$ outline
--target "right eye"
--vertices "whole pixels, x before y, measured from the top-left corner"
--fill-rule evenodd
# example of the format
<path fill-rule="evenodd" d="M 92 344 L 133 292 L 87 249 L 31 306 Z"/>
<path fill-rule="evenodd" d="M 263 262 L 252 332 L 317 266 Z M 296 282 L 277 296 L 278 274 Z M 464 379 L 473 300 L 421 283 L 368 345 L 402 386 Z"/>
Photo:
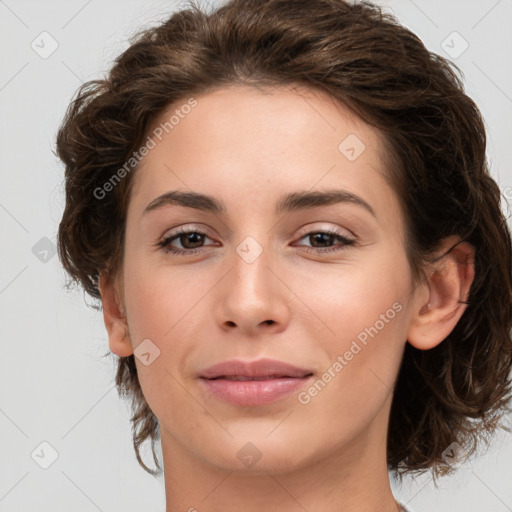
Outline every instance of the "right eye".
<path fill-rule="evenodd" d="M 161 246 L 166 253 L 178 254 L 182 255 L 189 254 L 193 254 L 199 251 L 203 246 L 205 238 L 209 238 L 205 233 L 195 229 L 180 229 L 180 230 L 166 237 L 156 245 Z M 172 245 L 175 241 L 179 242 L 181 248 Z"/>

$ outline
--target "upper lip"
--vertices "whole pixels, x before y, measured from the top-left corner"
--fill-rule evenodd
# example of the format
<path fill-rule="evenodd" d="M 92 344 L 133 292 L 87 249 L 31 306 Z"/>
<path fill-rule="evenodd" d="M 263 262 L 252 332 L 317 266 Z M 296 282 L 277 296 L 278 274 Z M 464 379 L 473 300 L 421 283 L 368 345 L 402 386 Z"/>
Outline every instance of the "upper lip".
<path fill-rule="evenodd" d="M 201 371 L 199 376 L 203 378 L 210 379 L 232 376 L 259 377 L 270 377 L 268 378 L 289 377 L 299 378 L 314 373 L 309 370 L 300 368 L 278 360 L 268 359 L 260 359 L 258 360 L 245 362 L 240 360 L 230 360 L 219 363 Z"/>

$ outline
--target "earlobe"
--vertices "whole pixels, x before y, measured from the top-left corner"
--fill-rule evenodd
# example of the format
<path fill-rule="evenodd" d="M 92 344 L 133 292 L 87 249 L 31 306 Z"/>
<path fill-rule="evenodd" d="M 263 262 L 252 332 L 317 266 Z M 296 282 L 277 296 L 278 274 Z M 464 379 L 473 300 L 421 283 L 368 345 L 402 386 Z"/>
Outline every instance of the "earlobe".
<path fill-rule="evenodd" d="M 451 236 L 445 242 L 439 252 L 440 258 L 436 262 L 430 272 L 428 282 L 429 297 L 427 302 L 419 305 L 410 324 L 407 339 L 410 344 L 421 350 L 428 350 L 438 345 L 451 333 L 462 316 L 467 307 L 465 303 L 468 299 L 471 285 L 474 279 L 474 247 L 470 244 Z"/>
<path fill-rule="evenodd" d="M 99 279 L 99 286 L 103 309 L 104 323 L 107 331 L 110 348 L 112 352 L 121 357 L 126 357 L 133 354 L 133 349 L 129 335 L 127 320 L 124 313 L 123 305 L 116 286 L 115 280 L 109 276 L 102 274 Z"/>

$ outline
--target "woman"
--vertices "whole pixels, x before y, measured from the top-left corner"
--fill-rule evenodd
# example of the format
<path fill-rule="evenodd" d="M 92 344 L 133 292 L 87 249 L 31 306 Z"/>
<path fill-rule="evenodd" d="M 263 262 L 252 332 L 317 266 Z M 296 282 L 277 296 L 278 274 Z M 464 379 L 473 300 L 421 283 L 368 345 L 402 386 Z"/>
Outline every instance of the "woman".
<path fill-rule="evenodd" d="M 474 450 L 477 440 L 495 430 L 510 401 L 511 337 L 511 238 L 500 207 L 500 190 L 489 174 L 485 158 L 485 133 L 481 115 L 448 62 L 429 52 L 415 35 L 371 3 L 350 4 L 342 0 L 234 0 L 208 14 L 194 5 L 141 34 L 118 59 L 107 77 L 82 86 L 58 133 L 57 150 L 66 167 L 66 205 L 59 231 L 59 255 L 70 276 L 101 302 L 111 351 L 118 356 L 118 391 L 132 400 L 134 445 L 140 464 L 154 474 L 139 455 L 142 442 L 161 440 L 168 511 L 404 511 L 391 492 L 388 469 L 400 474 L 431 469 L 435 475 L 447 472 Z"/>

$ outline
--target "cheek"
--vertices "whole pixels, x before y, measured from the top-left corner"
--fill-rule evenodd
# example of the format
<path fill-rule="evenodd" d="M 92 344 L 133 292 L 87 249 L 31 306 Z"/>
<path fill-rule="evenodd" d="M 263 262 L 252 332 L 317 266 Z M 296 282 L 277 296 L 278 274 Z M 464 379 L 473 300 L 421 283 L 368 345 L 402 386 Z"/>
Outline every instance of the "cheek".
<path fill-rule="evenodd" d="M 148 261 L 138 261 L 135 257 L 131 262 L 127 262 L 125 273 L 125 295 L 127 315 L 130 321 L 130 332 L 136 345 L 140 339 L 150 338 L 164 345 L 168 345 L 166 340 L 176 337 L 176 333 L 180 333 L 180 338 L 186 335 L 191 325 L 196 325 L 198 321 L 198 305 L 207 291 L 208 283 L 203 278 L 197 279 L 197 274 L 191 268 L 183 269 L 167 267 L 163 264 L 155 265 L 150 265 Z"/>
<path fill-rule="evenodd" d="M 398 310 L 403 310 L 410 297 L 410 276 L 405 254 L 397 251 L 381 251 L 344 265 L 327 267 L 313 275 L 304 273 L 303 279 L 296 278 L 295 287 L 299 296 L 304 298 L 310 312 L 310 323 L 304 326 L 309 329 L 316 325 L 320 326 L 316 338 L 317 343 L 321 342 L 328 351 L 333 360 L 341 351 L 348 350 L 350 343 L 358 337 L 364 342 L 365 337 L 370 337 L 368 330 L 375 334 L 375 326 L 378 331 L 378 338 L 388 340 L 391 344 L 398 334 L 397 342 L 401 342 L 401 335 L 404 331 L 405 314 L 399 314 Z"/>
<path fill-rule="evenodd" d="M 368 258 L 365 263 L 340 270 L 334 279 L 331 274 L 330 287 L 315 292 L 310 290 L 307 296 L 315 306 L 314 311 L 329 329 L 324 329 L 324 336 L 317 338 L 317 343 L 321 343 L 329 361 L 323 370 L 327 384 L 324 389 L 321 383 L 316 386 L 324 397 L 317 402 L 331 403 L 355 413 L 360 410 L 364 401 L 366 413 L 371 414 L 380 407 L 392 388 L 398 371 L 406 339 L 408 317 L 407 308 L 410 280 L 405 254 L 381 252 L 373 258 Z"/>
<path fill-rule="evenodd" d="M 319 373 L 316 379 L 300 398 L 300 403 L 304 405 L 304 414 L 310 431 L 329 431 L 338 436 L 341 444 L 353 438 L 370 424 L 389 402 L 396 377 L 398 373 L 405 343 L 405 307 L 398 301 L 393 302 L 392 297 L 388 296 L 386 301 L 384 297 L 375 298 L 364 307 L 355 301 L 346 303 L 345 311 L 339 313 L 334 328 L 336 335 L 324 340 L 324 348 L 328 356 L 328 361 Z"/>
<path fill-rule="evenodd" d="M 207 292 L 205 284 L 196 287 L 192 273 L 185 274 L 160 267 L 154 267 L 146 272 L 141 264 L 136 270 L 133 265 L 125 291 L 131 339 L 135 348 L 142 340 L 149 339 L 159 349 L 159 355 L 148 367 L 136 358 L 137 370 L 141 387 L 147 402 L 156 416 L 166 424 L 174 421 L 172 415 L 179 409 L 182 424 L 191 425 L 203 411 L 197 407 L 183 384 L 183 369 L 187 367 L 188 361 L 201 350 L 200 342 L 202 338 L 198 329 L 204 321 L 204 315 L 199 319 L 201 299 Z"/>

